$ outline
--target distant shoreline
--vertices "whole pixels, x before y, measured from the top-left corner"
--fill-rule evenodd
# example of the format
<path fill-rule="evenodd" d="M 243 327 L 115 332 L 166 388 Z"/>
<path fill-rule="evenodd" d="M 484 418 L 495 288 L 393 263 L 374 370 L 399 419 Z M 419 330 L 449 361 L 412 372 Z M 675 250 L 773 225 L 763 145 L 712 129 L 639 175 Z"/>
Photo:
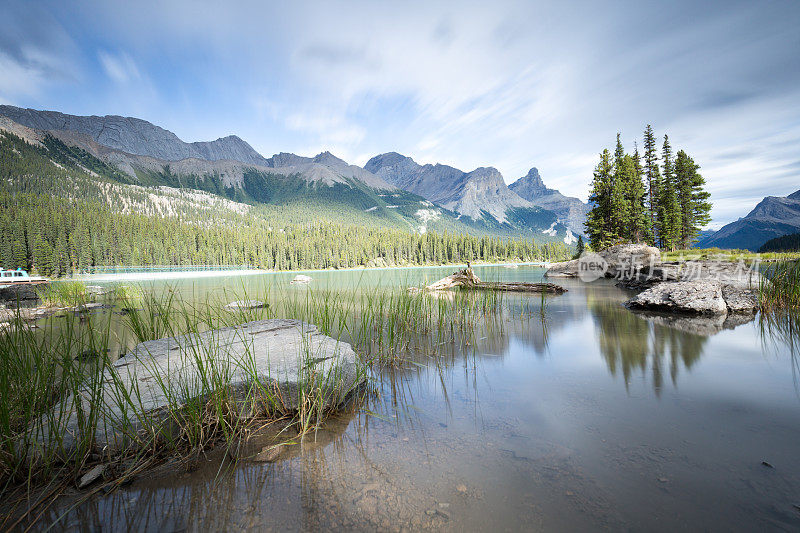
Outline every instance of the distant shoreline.
<path fill-rule="evenodd" d="M 151 281 L 175 279 L 204 278 L 274 274 L 356 271 L 375 271 L 395 269 L 440 268 L 466 267 L 466 263 L 455 263 L 451 264 L 423 265 L 404 265 L 373 267 L 361 266 L 357 267 L 317 269 L 285 270 L 253 269 L 231 270 L 185 271 L 122 273 L 89 274 L 53 279 L 54 282 L 67 281 L 94 282 L 135 281 Z M 545 267 L 552 263 L 540 261 L 516 262 L 474 262 L 469 263 L 474 267 L 534 266 Z"/>

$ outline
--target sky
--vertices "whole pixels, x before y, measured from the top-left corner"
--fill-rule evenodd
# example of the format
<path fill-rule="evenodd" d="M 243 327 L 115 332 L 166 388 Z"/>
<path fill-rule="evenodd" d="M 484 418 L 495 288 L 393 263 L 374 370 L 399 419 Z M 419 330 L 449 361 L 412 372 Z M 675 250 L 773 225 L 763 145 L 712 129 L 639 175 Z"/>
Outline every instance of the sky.
<path fill-rule="evenodd" d="M 373 155 L 397 150 L 421 163 L 444 163 L 468 171 L 480 166 L 496 166 L 509 184 L 537 166 L 547 186 L 586 200 L 592 172 L 602 148 L 613 148 L 617 131 L 630 151 L 648 123 L 661 135 L 668 133 L 673 149 L 684 149 L 700 165 L 714 203 L 712 229 L 745 215 L 764 195 L 784 196 L 800 189 L 800 1 L 540 2 L 527 1 L 457 2 L 345 2 L 63 1 L 0 1 L 0 103 L 88 116 L 112 114 L 144 118 L 191 142 L 238 134 L 266 157 L 283 150 L 309 156 L 326 150 L 361 166 Z"/>

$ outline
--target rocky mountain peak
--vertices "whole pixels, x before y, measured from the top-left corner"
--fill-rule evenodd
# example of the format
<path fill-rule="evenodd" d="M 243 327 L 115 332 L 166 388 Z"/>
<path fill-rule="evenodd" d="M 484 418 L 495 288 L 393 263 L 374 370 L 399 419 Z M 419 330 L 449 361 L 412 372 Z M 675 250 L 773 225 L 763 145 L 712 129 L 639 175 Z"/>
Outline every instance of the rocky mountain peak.
<path fill-rule="evenodd" d="M 311 160 L 309 158 L 296 155 L 296 154 L 284 152 L 282 152 L 273 155 L 268 161 L 268 166 L 275 168 L 294 166 L 307 163 Z"/>
<path fill-rule="evenodd" d="M 584 225 L 590 207 L 578 198 L 566 197 L 557 190 L 548 188 L 544 183 L 537 168 L 533 167 L 523 176 L 508 187 L 522 197 L 536 205 L 552 211 L 557 215 L 559 220 L 577 234 L 583 234 L 585 230 Z"/>
<path fill-rule="evenodd" d="M 334 167 L 347 166 L 349 165 L 343 160 L 335 156 L 329 151 L 325 151 L 313 157 L 313 162 Z"/>
<path fill-rule="evenodd" d="M 537 168 L 534 167 L 529 170 L 527 174 L 510 185 L 510 188 L 519 194 L 523 197 L 533 201 L 533 198 L 552 192 L 553 190 L 547 188 L 542 179 Z"/>
<path fill-rule="evenodd" d="M 800 190 L 797 191 L 787 196 L 787 198 L 798 201 L 800 201 Z"/>
<path fill-rule="evenodd" d="M 4 105 L 0 105 L 0 115 L 5 116 L 17 123 L 27 127 L 43 131 L 67 131 L 85 135 L 98 144 L 133 155 L 147 156 L 168 161 L 177 161 L 192 158 L 210 161 L 232 160 L 255 165 L 263 165 L 267 161 L 247 143 L 234 135 L 207 142 L 186 143 L 170 131 L 141 119 L 114 115 L 96 116 L 79 116 L 50 111 L 41 111 Z"/>

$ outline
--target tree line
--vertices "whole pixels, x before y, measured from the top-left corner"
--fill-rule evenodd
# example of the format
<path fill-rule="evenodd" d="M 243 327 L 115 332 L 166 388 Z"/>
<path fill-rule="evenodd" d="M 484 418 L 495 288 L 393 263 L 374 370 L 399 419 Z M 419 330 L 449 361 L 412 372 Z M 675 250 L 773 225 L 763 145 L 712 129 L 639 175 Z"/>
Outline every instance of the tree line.
<path fill-rule="evenodd" d="M 670 250 L 690 247 L 703 227 L 710 222 L 710 195 L 705 189 L 705 180 L 699 172 L 699 165 L 682 149 L 675 154 L 665 133 L 659 155 L 656 137 L 651 126 L 647 125 L 644 134 L 644 154 L 640 156 L 637 144 L 632 155 L 626 153 L 618 133 L 613 155 L 607 148 L 601 152 L 599 164 L 595 167 L 589 200 L 593 207 L 587 217 L 586 232 L 594 249 L 601 249 L 622 242 L 646 243 Z"/>
<path fill-rule="evenodd" d="M 64 276 L 96 266 L 141 265 L 248 265 L 259 268 L 281 270 L 341 268 L 367 266 L 379 258 L 389 265 L 427 265 L 481 260 L 498 261 L 563 260 L 571 253 L 564 243 L 535 243 L 533 239 L 522 239 L 429 232 L 422 234 L 387 228 L 344 225 L 330 222 L 320 222 L 272 227 L 269 221 L 257 216 L 243 216 L 235 223 L 221 223 L 213 217 L 188 221 L 177 217 L 155 216 L 116 212 L 103 201 L 90 199 L 69 199 L 0 189 L 0 260 L 5 267 L 20 267 L 37 274 L 54 277 Z"/>

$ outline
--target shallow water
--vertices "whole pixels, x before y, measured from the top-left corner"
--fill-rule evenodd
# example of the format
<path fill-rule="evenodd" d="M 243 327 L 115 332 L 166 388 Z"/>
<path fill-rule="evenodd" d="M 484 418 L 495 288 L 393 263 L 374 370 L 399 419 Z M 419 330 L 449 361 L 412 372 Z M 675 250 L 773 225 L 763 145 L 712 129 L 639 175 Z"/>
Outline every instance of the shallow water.
<path fill-rule="evenodd" d="M 586 285 L 570 280 L 559 280 L 570 292 L 548 298 L 545 319 L 509 317 L 488 323 L 467 352 L 445 344 L 436 358 L 418 358 L 419 364 L 376 372 L 378 393 L 359 412 L 341 416 L 272 463 L 244 461 L 228 469 L 210 454 L 190 472 L 143 475 L 127 488 L 89 501 L 72 510 L 67 503 L 51 507 L 40 526 L 82 530 L 302 530 L 331 529 L 558 530 L 619 529 L 668 531 L 678 528 L 717 530 L 800 529 L 800 462 L 796 458 L 800 436 L 800 403 L 796 360 L 782 339 L 763 339 L 755 323 L 705 326 L 703 336 L 665 325 L 663 318 L 640 318 L 620 306 L 628 294 L 605 281 Z M 313 273 L 312 289 L 416 285 L 448 275 L 453 267 Z M 187 294 L 250 289 L 258 284 L 286 285 L 294 273 L 185 281 L 169 285 Z M 542 268 L 478 267 L 477 274 L 487 280 L 540 281 Z M 509 295 L 507 304 L 539 306 L 539 296 Z M 164 284 L 154 283 L 147 290 L 163 290 Z"/>

